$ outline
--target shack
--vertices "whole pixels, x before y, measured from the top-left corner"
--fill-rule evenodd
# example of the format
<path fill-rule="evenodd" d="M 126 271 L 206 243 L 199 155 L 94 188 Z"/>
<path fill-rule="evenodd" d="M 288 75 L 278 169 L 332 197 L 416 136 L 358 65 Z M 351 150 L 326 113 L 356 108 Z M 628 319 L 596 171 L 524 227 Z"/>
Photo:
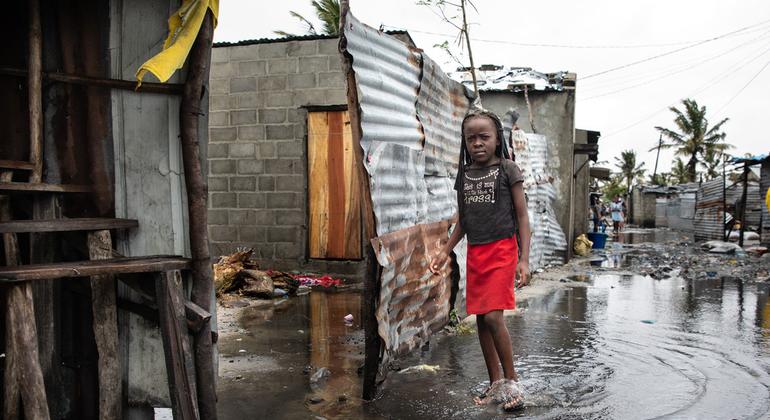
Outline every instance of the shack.
<path fill-rule="evenodd" d="M 4 265 L 0 269 L 0 354 L 4 418 L 64 418 L 153 419 L 155 407 L 171 407 L 176 418 L 216 418 L 215 322 L 206 226 L 207 81 L 212 35 L 217 11 L 216 1 L 186 1 L 184 25 L 169 45 L 188 42 L 191 49 L 182 71 L 174 73 L 166 83 L 153 83 L 149 74 L 138 88 L 136 72 L 162 49 L 169 32 L 169 17 L 180 8 L 180 1 L 84 1 L 16 0 L 5 3 L 1 26 L 5 45 L 0 53 L 0 119 L 0 228 Z"/>
<path fill-rule="evenodd" d="M 652 186 L 640 186 L 638 185 L 633 187 L 630 196 L 630 203 L 628 203 L 628 208 L 630 215 L 630 222 L 635 225 L 646 228 L 659 227 L 664 227 L 667 223 L 665 216 L 667 205 L 667 201 L 668 187 Z"/>

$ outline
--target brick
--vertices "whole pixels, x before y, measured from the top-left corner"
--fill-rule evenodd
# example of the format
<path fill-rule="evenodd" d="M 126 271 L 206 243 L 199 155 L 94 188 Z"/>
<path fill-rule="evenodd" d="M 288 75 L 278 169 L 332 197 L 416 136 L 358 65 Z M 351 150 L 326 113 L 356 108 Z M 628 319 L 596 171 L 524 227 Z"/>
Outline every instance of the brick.
<path fill-rule="evenodd" d="M 288 74 L 297 73 L 298 65 L 298 58 L 285 58 L 281 59 L 269 60 L 267 66 L 268 74 L 272 75 L 275 74 Z"/>
<path fill-rule="evenodd" d="M 288 44 L 286 49 L 287 55 L 291 57 L 302 56 L 309 56 L 317 54 L 317 42 L 313 40 L 307 40 L 305 41 L 293 41 Z"/>
<path fill-rule="evenodd" d="M 263 161 L 254 159 L 245 159 L 237 161 L 237 166 L 238 174 L 259 174 L 264 172 L 264 165 Z"/>
<path fill-rule="evenodd" d="M 347 104 L 347 95 L 345 89 L 328 89 L 324 91 L 325 103 L 332 105 L 342 105 Z"/>
<path fill-rule="evenodd" d="M 211 49 L 211 59 L 212 63 L 217 63 L 228 62 L 230 59 L 230 49 L 226 47 L 216 47 Z"/>
<path fill-rule="evenodd" d="M 276 192 L 274 193 L 266 193 L 266 200 L 267 208 L 278 209 L 291 209 L 297 207 L 297 193 L 286 193 Z"/>
<path fill-rule="evenodd" d="M 254 93 L 241 93 L 243 94 L 233 95 L 234 102 L 233 107 L 235 109 L 249 109 L 253 110 L 262 107 L 264 102 L 264 94 Z"/>
<path fill-rule="evenodd" d="M 287 56 L 287 42 L 274 42 L 276 43 L 260 44 L 259 47 L 259 58 L 281 58 Z"/>
<path fill-rule="evenodd" d="M 259 176 L 258 181 L 258 191 L 262 191 L 264 192 L 271 191 L 275 191 L 276 184 L 274 176 Z"/>
<path fill-rule="evenodd" d="M 229 125 L 229 111 L 213 111 L 209 113 L 209 125 L 213 127 L 220 126 L 225 126 Z"/>
<path fill-rule="evenodd" d="M 334 38 L 332 39 L 328 39 L 318 40 L 318 55 L 331 55 L 335 56 L 339 55 L 339 38 Z"/>
<path fill-rule="evenodd" d="M 304 145 L 302 141 L 294 140 L 296 141 L 288 141 L 276 142 L 277 148 L 277 158 L 294 157 L 302 157 L 305 153 L 305 149 Z"/>
<path fill-rule="evenodd" d="M 212 208 L 233 208 L 237 207 L 237 196 L 235 193 L 226 193 L 211 193 L 211 202 Z"/>
<path fill-rule="evenodd" d="M 236 158 L 255 157 L 255 144 L 251 143 L 235 143 L 229 145 L 229 157 Z"/>
<path fill-rule="evenodd" d="M 307 116 L 307 112 L 303 109 L 298 109 L 292 108 L 294 109 L 288 109 L 287 114 L 287 121 L 291 123 L 302 123 L 304 126 Z"/>
<path fill-rule="evenodd" d="M 238 63 L 238 76 L 263 76 L 267 74 L 267 65 L 266 61 L 247 61 Z"/>
<path fill-rule="evenodd" d="M 210 79 L 227 79 L 231 77 L 235 76 L 235 68 L 232 63 L 228 62 L 217 62 L 211 64 L 211 72 Z"/>
<path fill-rule="evenodd" d="M 302 73 L 300 74 L 292 74 L 288 75 L 288 89 L 297 89 L 316 88 L 316 77 L 315 73 Z"/>
<path fill-rule="evenodd" d="M 238 193 L 237 202 L 237 207 L 240 208 L 250 209 L 253 208 L 265 208 L 265 195 L 262 193 L 244 193 Z"/>
<path fill-rule="evenodd" d="M 246 125 L 255 124 L 257 121 L 256 110 L 240 110 L 238 111 L 231 111 L 230 115 L 231 125 Z"/>
<path fill-rule="evenodd" d="M 287 75 L 271 75 L 271 76 L 258 77 L 258 83 L 259 91 L 264 91 L 285 90 L 287 86 Z"/>
<path fill-rule="evenodd" d="M 298 243 L 283 243 L 275 244 L 275 258 L 280 259 L 295 259 L 304 256 L 304 251 L 301 243 L 297 242 Z"/>
<path fill-rule="evenodd" d="M 265 140 L 265 131 L 263 125 L 256 125 L 254 126 L 239 126 L 237 129 L 237 134 L 238 140 Z"/>
<path fill-rule="evenodd" d="M 269 124 L 284 123 L 286 120 L 286 116 L 287 114 L 286 109 L 260 109 L 258 112 L 259 122 L 265 124 Z"/>
<path fill-rule="evenodd" d="M 306 172 L 306 159 L 302 159 L 298 160 L 294 160 L 292 166 L 293 173 L 296 174 L 304 175 Z"/>
<path fill-rule="evenodd" d="M 295 124 L 294 127 L 294 134 L 293 138 L 296 140 L 301 140 L 306 138 L 307 133 L 307 129 L 306 124 L 302 123 L 300 124 Z M 304 146 L 303 149 L 304 151 Z"/>
<path fill-rule="evenodd" d="M 298 234 L 297 236 L 298 229 L 295 227 L 272 227 L 267 227 L 267 240 L 270 242 L 293 242 L 297 241 Z"/>
<path fill-rule="evenodd" d="M 256 225 L 267 226 L 271 226 L 275 224 L 274 210 L 258 210 L 256 216 Z"/>
<path fill-rule="evenodd" d="M 237 237 L 237 228 L 228 226 L 210 226 L 209 229 L 211 240 L 216 241 L 234 241 Z"/>
<path fill-rule="evenodd" d="M 294 167 L 299 163 L 292 159 L 266 159 L 263 160 L 265 167 L 265 173 L 270 174 L 290 174 L 294 173 Z"/>
<path fill-rule="evenodd" d="M 237 137 L 237 132 L 236 128 L 230 127 L 224 128 L 220 128 L 212 127 L 209 134 L 210 136 L 210 140 L 215 142 L 218 141 L 234 141 Z"/>
<path fill-rule="evenodd" d="M 247 92 L 252 92 L 256 90 L 256 77 L 244 77 L 242 78 L 232 78 L 230 81 L 230 93 Z"/>
<path fill-rule="evenodd" d="M 247 191 L 251 192 L 256 191 L 256 177 L 252 176 L 238 176 L 230 178 L 230 191 Z"/>
<path fill-rule="evenodd" d="M 329 69 L 330 71 L 337 70 L 343 72 L 345 72 L 345 64 L 341 55 L 337 54 L 336 56 L 333 56 L 329 58 Z"/>
<path fill-rule="evenodd" d="M 277 140 L 294 139 L 294 125 L 266 125 L 266 139 L 271 140 Z"/>
<path fill-rule="evenodd" d="M 229 79 L 210 79 L 209 85 L 210 93 L 215 94 L 229 94 Z"/>
<path fill-rule="evenodd" d="M 207 221 L 209 225 L 228 225 L 228 210 L 208 210 L 208 217 Z"/>
<path fill-rule="evenodd" d="M 228 157 L 228 144 L 224 143 L 212 143 L 208 144 L 207 155 L 208 158 L 224 158 Z"/>
<path fill-rule="evenodd" d="M 276 212 L 276 225 L 295 225 L 300 226 L 305 223 L 305 215 L 303 211 L 299 210 L 288 210 L 284 211 L 280 211 Z"/>
<path fill-rule="evenodd" d="M 243 45 L 241 46 L 236 46 L 230 47 L 230 59 L 234 61 L 251 60 L 256 59 L 258 55 L 259 45 Z"/>
<path fill-rule="evenodd" d="M 275 245 L 270 243 L 259 243 L 261 244 L 256 244 L 253 248 L 260 258 L 268 260 L 273 260 L 275 253 L 274 254 Z"/>
<path fill-rule="evenodd" d="M 234 174 L 236 166 L 234 161 L 227 159 L 219 159 L 210 161 L 210 172 L 213 174 Z"/>
<path fill-rule="evenodd" d="M 300 57 L 298 62 L 299 72 L 302 73 L 313 73 L 324 72 L 329 70 L 329 61 L 328 57 Z"/>
<path fill-rule="evenodd" d="M 271 92 L 266 94 L 266 98 L 265 103 L 266 107 L 288 107 L 293 105 L 293 94 L 290 92 Z"/>
<path fill-rule="evenodd" d="M 235 103 L 235 98 L 228 95 L 211 95 L 209 98 L 209 105 L 210 111 L 228 110 L 234 107 Z"/>
<path fill-rule="evenodd" d="M 217 177 L 209 176 L 207 181 L 208 185 L 208 190 L 212 192 L 217 191 L 229 191 L 229 183 L 227 177 Z"/>
<path fill-rule="evenodd" d="M 276 150 L 274 142 L 265 142 L 258 145 L 258 158 L 263 159 L 271 159 L 276 157 Z"/>
<path fill-rule="evenodd" d="M 276 186 L 275 184 L 276 191 L 283 191 L 300 192 L 304 191 L 306 182 L 304 177 L 300 175 L 282 175 L 276 177 Z"/>
<path fill-rule="evenodd" d="M 266 242 L 266 228 L 262 227 L 248 226 L 239 228 L 238 236 L 239 234 L 239 241 L 244 242 Z"/>
<path fill-rule="evenodd" d="M 293 102 L 296 106 L 315 105 L 322 105 L 326 104 L 326 98 L 324 90 L 320 89 L 307 89 L 307 90 L 294 91 Z"/>
<path fill-rule="evenodd" d="M 342 72 L 332 71 L 330 72 L 324 72 L 318 74 L 318 80 L 319 86 L 327 88 L 338 87 L 346 87 L 346 81 L 345 76 Z"/>
<path fill-rule="evenodd" d="M 250 225 L 254 225 L 256 220 L 256 211 L 252 210 L 229 210 L 229 224 L 235 226 Z"/>

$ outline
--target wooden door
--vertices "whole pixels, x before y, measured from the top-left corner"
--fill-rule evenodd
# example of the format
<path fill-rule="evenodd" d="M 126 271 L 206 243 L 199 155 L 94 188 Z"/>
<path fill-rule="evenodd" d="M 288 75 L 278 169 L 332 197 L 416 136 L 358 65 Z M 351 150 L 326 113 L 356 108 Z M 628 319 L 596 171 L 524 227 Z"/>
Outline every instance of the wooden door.
<path fill-rule="evenodd" d="M 350 122 L 347 111 L 308 112 L 308 160 L 309 212 L 309 252 L 311 258 L 340 259 L 361 259 L 360 177 L 355 167 L 354 151 Z"/>

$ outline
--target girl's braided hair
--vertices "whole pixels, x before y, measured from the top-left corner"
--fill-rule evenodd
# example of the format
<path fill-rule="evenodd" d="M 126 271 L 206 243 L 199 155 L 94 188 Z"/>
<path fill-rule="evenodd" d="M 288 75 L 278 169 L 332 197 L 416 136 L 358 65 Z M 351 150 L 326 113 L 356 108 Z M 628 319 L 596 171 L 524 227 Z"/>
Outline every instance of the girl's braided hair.
<path fill-rule="evenodd" d="M 493 112 L 481 109 L 472 109 L 467 113 L 462 122 L 461 127 L 461 144 L 459 160 L 458 175 L 459 182 L 457 194 L 458 198 L 458 207 L 461 214 L 464 210 L 464 190 L 463 185 L 466 166 L 470 165 L 472 161 L 471 155 L 467 149 L 464 133 L 464 127 L 467 121 L 473 118 L 483 117 L 491 120 L 495 127 L 497 138 L 499 141 L 494 154 L 502 159 L 508 159 L 515 160 L 515 156 L 512 156 L 507 146 L 508 142 L 506 139 L 502 123 L 499 117 Z M 500 189 L 500 176 L 496 177 L 495 197 L 499 197 Z"/>

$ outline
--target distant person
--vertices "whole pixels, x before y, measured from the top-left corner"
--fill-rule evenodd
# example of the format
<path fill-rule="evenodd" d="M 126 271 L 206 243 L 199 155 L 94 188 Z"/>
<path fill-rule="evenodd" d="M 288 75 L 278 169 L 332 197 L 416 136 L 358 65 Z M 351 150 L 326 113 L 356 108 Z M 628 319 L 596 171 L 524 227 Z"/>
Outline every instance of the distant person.
<path fill-rule="evenodd" d="M 460 240 L 467 235 L 466 306 L 468 314 L 476 314 L 479 339 L 491 386 L 476 400 L 477 404 L 486 404 L 504 396 L 503 408 L 507 410 L 517 409 L 523 406 L 523 398 L 517 383 L 511 339 L 503 314 L 504 309 L 515 309 L 515 290 L 517 277 L 519 287 L 527 286 L 529 278 L 530 227 L 521 171 L 509 157 L 508 149 L 504 143 L 503 128 L 500 120 L 495 114 L 485 111 L 473 111 L 464 118 L 461 128 L 463 138 L 460 154 L 460 165 L 455 186 L 458 195 L 459 221 L 447 243 L 431 261 L 430 270 L 437 275 L 450 259 L 449 255 Z"/>
<path fill-rule="evenodd" d="M 623 206 L 620 201 L 620 197 L 616 195 L 613 200 L 610 206 L 611 217 L 613 224 L 613 233 L 617 233 L 621 230 L 622 226 L 623 218 Z"/>
<path fill-rule="evenodd" d="M 598 232 L 601 225 L 602 210 L 601 205 L 601 201 L 597 195 L 592 194 L 590 197 L 590 208 L 592 217 L 593 225 L 593 232 L 596 233 Z"/>

